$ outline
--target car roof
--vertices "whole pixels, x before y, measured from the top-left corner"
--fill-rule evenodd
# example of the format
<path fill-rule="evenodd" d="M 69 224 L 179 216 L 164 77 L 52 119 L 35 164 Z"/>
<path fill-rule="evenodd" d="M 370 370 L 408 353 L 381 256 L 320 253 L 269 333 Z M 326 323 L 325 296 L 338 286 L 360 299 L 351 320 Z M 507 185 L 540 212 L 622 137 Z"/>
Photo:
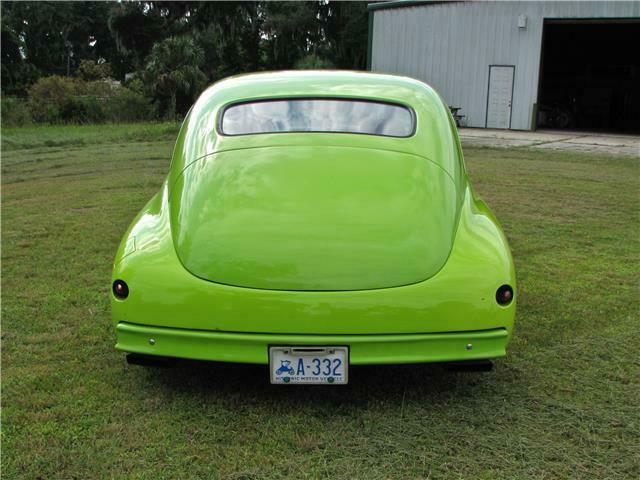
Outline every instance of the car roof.
<path fill-rule="evenodd" d="M 201 95 L 203 99 L 212 94 L 226 97 L 228 101 L 250 100 L 264 98 L 300 96 L 317 97 L 344 97 L 382 100 L 410 105 L 415 102 L 415 94 L 426 95 L 437 101 L 438 97 L 433 89 L 423 82 L 403 76 L 356 71 L 326 70 L 302 70 L 300 71 L 281 71 L 244 74 L 230 77 L 211 86 Z"/>
<path fill-rule="evenodd" d="M 180 171 L 191 162 L 217 152 L 239 149 L 289 145 L 311 145 L 320 141 L 326 145 L 392 150 L 423 156 L 438 164 L 453 176 L 460 170 L 459 146 L 456 132 L 446 105 L 432 88 L 423 82 L 408 77 L 367 72 L 331 70 L 305 70 L 254 73 L 232 76 L 213 84 L 202 93 L 185 119 L 174 152 L 172 168 Z M 402 104 L 413 109 L 416 119 L 416 128 L 413 136 L 398 138 L 353 133 L 311 132 L 296 132 L 226 136 L 220 133 L 218 126 L 223 109 L 231 104 L 260 99 L 297 98 L 344 98 L 370 100 Z"/>

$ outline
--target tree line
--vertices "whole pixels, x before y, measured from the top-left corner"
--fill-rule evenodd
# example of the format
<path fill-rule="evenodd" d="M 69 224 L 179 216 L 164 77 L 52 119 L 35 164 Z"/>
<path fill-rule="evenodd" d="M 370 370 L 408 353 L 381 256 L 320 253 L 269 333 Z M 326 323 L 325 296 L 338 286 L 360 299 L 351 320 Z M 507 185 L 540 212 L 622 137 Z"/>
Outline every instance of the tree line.
<path fill-rule="evenodd" d="M 2 2 L 2 96 L 24 97 L 44 91 L 46 97 L 50 90 L 83 91 L 82 97 L 92 96 L 95 88 L 83 83 L 114 79 L 129 87 L 130 93 L 144 96 L 154 107 L 157 115 L 169 118 L 185 113 L 200 91 L 208 84 L 227 76 L 244 72 L 298 68 L 364 69 L 366 61 L 367 39 L 367 10 L 365 2 L 324 1 L 299 2 L 194 2 L 190 1 L 56 2 Z"/>

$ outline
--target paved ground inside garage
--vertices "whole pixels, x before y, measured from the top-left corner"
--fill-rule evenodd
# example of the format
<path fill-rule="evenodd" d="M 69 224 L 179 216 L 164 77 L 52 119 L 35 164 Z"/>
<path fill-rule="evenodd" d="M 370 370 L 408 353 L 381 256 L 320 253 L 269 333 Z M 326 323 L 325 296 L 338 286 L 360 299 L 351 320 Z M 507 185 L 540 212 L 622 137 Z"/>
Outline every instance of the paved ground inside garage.
<path fill-rule="evenodd" d="M 640 135 L 611 134 L 568 131 L 542 130 L 532 132 L 526 131 L 501 130 L 473 128 L 460 128 L 459 133 L 464 146 L 517 147 L 526 147 L 556 150 L 565 150 L 635 156 L 640 157 Z"/>

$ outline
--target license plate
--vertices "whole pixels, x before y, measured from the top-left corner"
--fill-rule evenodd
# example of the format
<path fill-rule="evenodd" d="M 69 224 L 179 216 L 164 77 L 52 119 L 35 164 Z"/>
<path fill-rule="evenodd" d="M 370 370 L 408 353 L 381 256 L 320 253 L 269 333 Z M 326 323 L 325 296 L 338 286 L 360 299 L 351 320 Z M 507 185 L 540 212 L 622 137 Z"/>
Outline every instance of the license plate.
<path fill-rule="evenodd" d="M 292 346 L 272 346 L 269 350 L 269 360 L 271 384 L 322 384 L 335 385 L 346 384 L 348 380 L 348 346 L 302 346 L 298 347 Z"/>

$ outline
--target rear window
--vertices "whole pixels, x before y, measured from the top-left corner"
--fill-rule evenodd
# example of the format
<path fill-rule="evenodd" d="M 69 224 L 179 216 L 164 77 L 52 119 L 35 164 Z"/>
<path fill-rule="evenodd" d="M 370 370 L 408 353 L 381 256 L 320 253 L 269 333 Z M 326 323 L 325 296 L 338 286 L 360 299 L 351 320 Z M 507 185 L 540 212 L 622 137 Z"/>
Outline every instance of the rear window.
<path fill-rule="evenodd" d="M 300 132 L 327 132 L 364 134 L 397 137 L 407 137 L 413 134 L 415 127 L 415 119 L 411 109 L 400 105 L 371 101 L 340 99 L 278 99 L 237 104 L 227 107 L 223 113 L 221 123 L 221 132 L 226 135 L 241 135 L 267 133 Z"/>

